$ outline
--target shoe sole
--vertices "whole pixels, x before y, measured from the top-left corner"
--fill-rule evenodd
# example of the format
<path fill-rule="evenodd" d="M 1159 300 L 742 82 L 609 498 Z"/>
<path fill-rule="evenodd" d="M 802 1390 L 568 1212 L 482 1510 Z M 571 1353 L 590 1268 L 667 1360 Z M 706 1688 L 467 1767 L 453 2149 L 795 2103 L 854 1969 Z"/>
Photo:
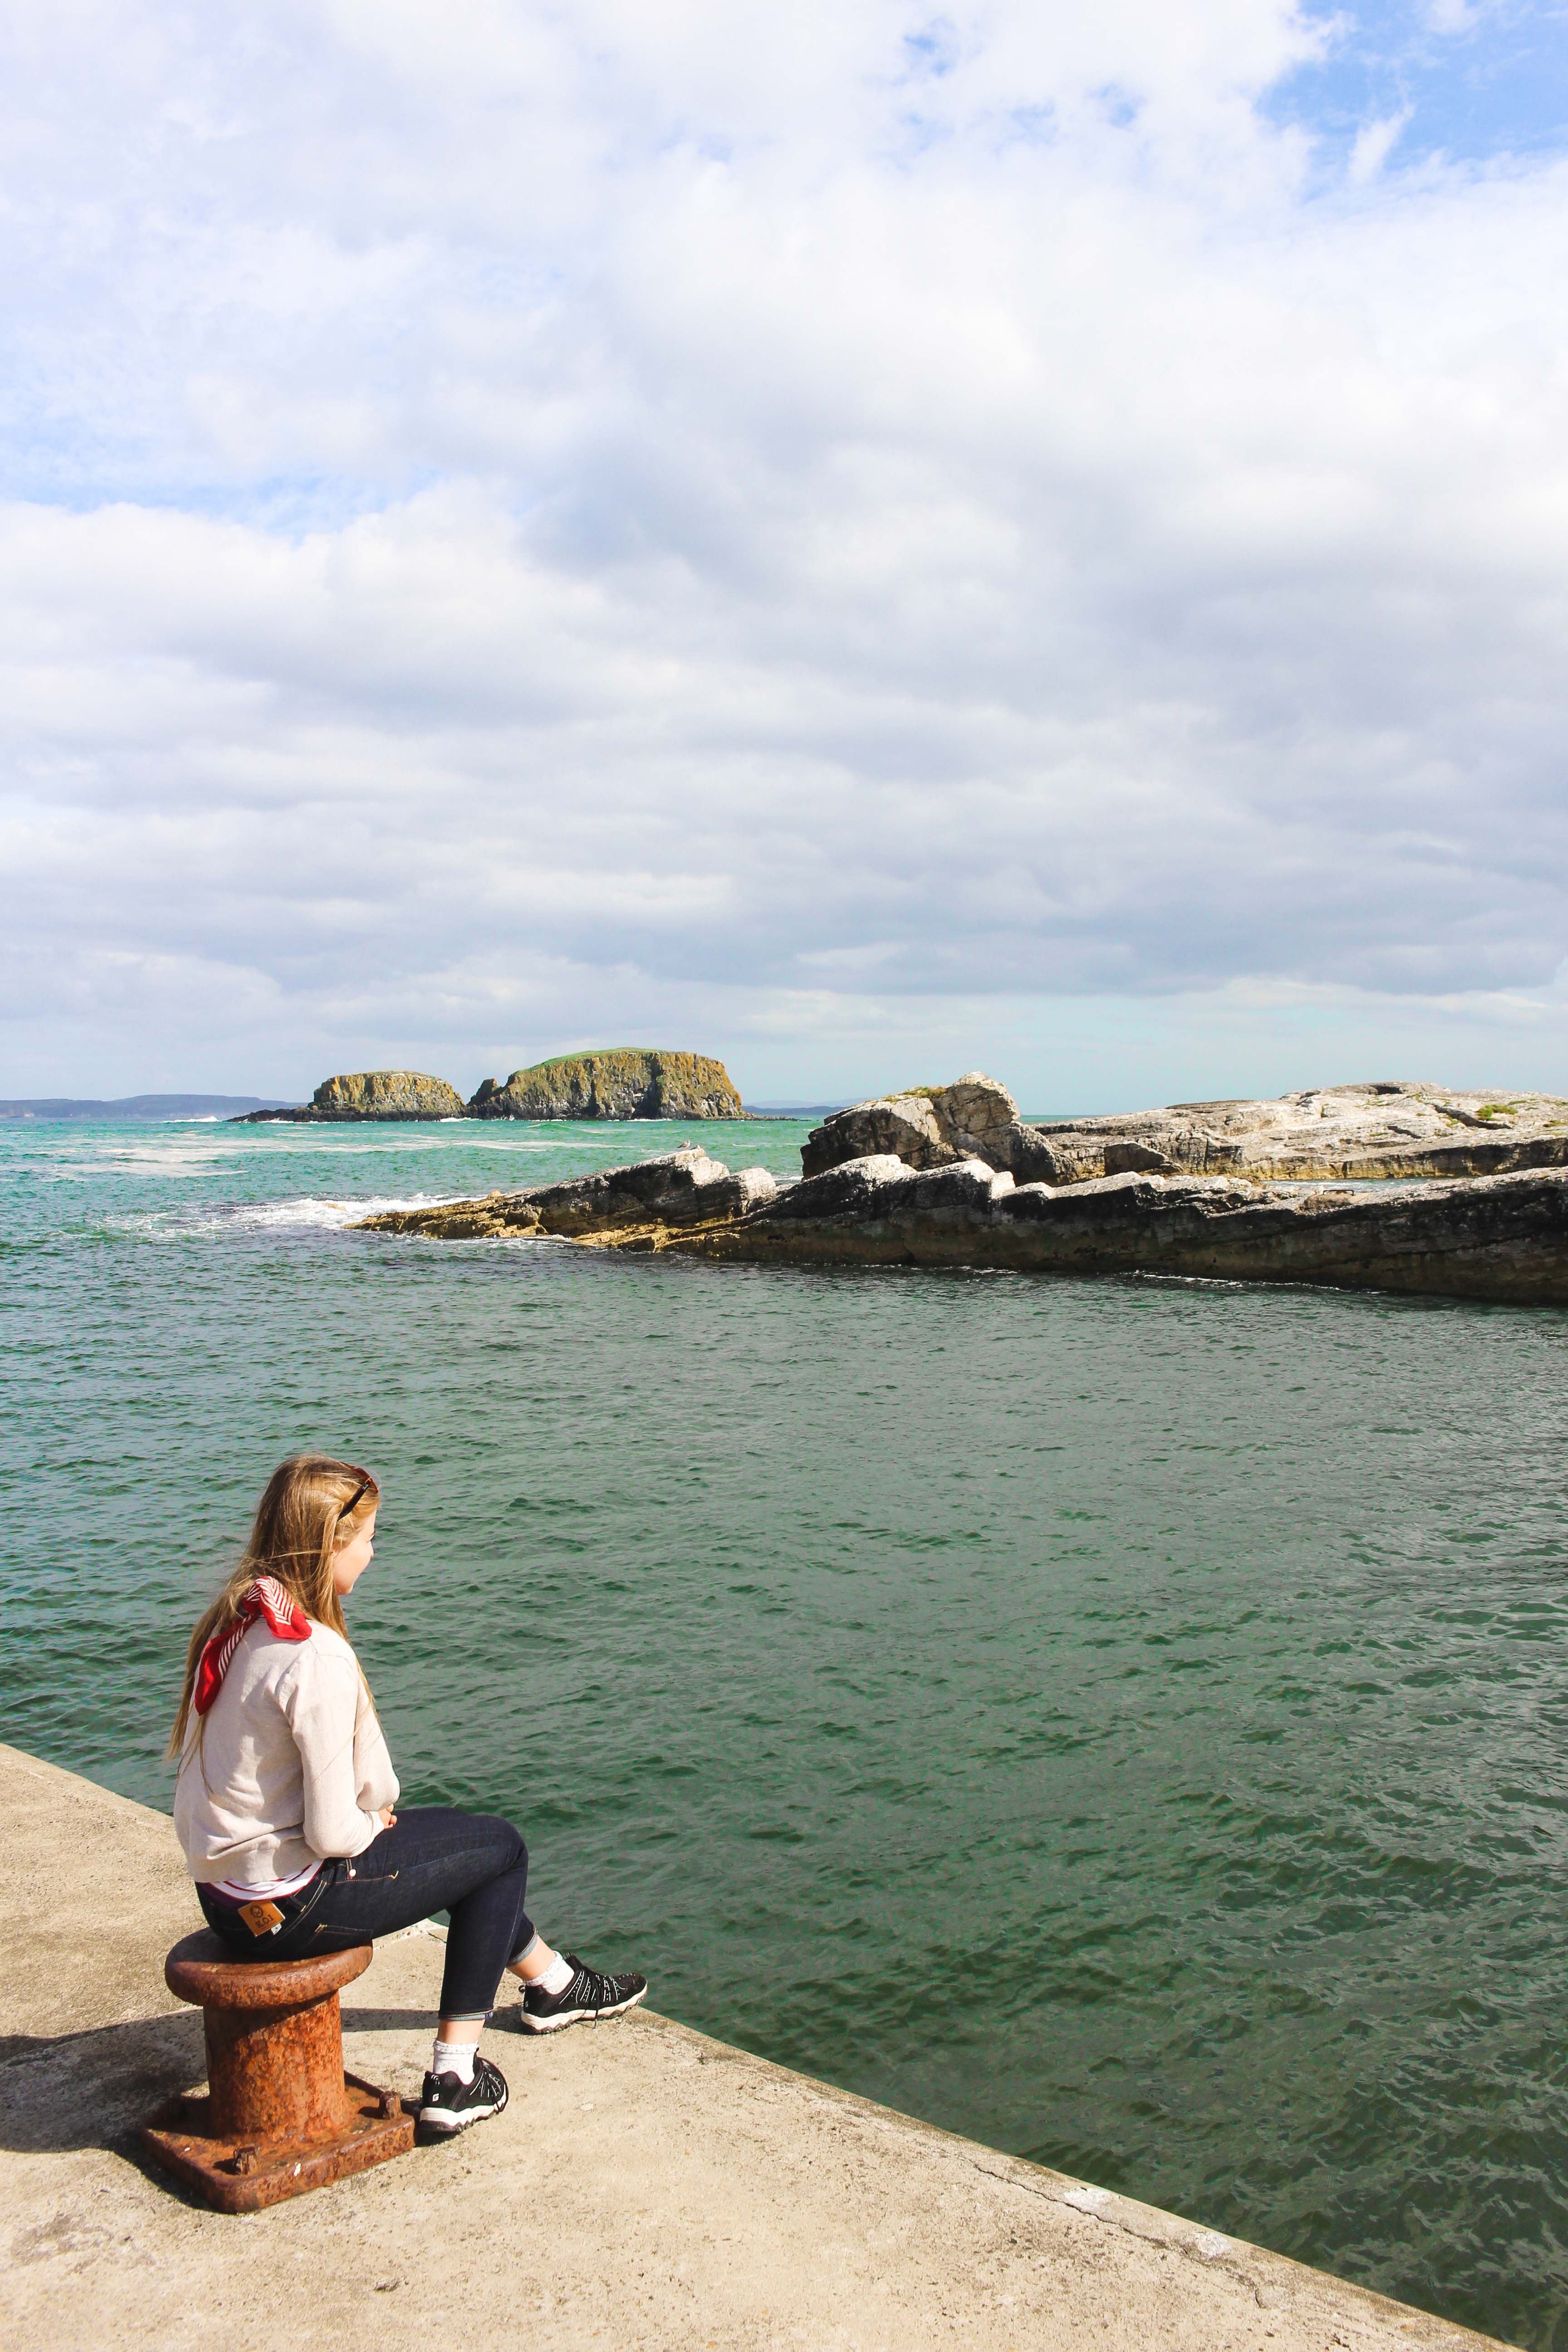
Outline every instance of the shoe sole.
<path fill-rule="evenodd" d="M 647 1988 L 642 1990 L 618 2003 L 600 2009 L 580 2009 L 563 2011 L 548 2019 L 536 2019 L 530 2016 L 525 2008 L 520 2010 L 521 2029 L 530 2033 L 542 2034 L 562 2030 L 581 2021 L 598 2021 L 621 2015 L 644 2000 Z"/>
<path fill-rule="evenodd" d="M 419 2128 L 441 2137 L 454 2137 L 473 2124 L 487 2119 L 503 2111 L 509 2103 L 510 2092 L 504 2091 L 502 2096 L 492 2104 L 466 2109 L 459 2115 L 445 2109 L 423 2108 L 417 2119 Z"/>

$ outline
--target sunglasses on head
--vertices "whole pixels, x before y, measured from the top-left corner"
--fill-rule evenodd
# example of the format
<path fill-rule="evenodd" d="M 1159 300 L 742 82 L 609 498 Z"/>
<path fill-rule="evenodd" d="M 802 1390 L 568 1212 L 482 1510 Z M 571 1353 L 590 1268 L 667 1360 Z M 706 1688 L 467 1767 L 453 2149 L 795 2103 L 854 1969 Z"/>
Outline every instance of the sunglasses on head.
<path fill-rule="evenodd" d="M 340 1522 L 351 1514 L 366 1493 L 374 1490 L 375 1482 L 369 1475 L 354 1465 L 347 1465 L 361 1481 L 349 1500 L 340 1507 L 337 1516 Z"/>

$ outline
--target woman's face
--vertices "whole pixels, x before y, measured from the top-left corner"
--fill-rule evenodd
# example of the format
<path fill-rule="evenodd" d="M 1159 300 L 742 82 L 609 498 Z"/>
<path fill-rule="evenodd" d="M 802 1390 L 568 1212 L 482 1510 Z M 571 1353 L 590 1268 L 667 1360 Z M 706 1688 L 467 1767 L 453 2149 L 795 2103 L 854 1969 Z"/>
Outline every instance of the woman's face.
<path fill-rule="evenodd" d="M 332 1582 L 340 1598 L 348 1594 L 373 1558 L 376 1514 L 374 1510 L 349 1540 L 334 1549 L 332 1564 Z"/>

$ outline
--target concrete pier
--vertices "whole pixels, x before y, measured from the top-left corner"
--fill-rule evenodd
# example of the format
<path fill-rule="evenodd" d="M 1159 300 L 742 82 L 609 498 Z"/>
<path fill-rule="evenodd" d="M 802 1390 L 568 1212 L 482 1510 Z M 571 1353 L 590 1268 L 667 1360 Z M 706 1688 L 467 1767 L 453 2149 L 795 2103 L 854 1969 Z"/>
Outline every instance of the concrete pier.
<path fill-rule="evenodd" d="M 8 1748 L 0 1748 L 0 2340 L 32 2352 L 344 2352 L 395 2344 L 401 2352 L 531 2352 L 533 2347 L 714 2352 L 1315 2352 L 1479 2347 L 1490 2340 L 1202 2227 L 949 2135 L 644 2012 L 537 2041 L 507 2031 L 504 2010 L 489 2042 L 513 2090 L 509 2111 L 461 2137 L 254 2216 L 226 2217 L 185 2202 L 134 2153 L 132 2128 L 163 2098 L 201 2081 L 201 2020 L 164 1990 L 163 1952 L 200 1918 L 167 1818 Z M 346 2062 L 357 2073 L 412 2095 L 426 2062 L 442 1958 L 438 1930 L 387 1941 L 342 2000 Z"/>

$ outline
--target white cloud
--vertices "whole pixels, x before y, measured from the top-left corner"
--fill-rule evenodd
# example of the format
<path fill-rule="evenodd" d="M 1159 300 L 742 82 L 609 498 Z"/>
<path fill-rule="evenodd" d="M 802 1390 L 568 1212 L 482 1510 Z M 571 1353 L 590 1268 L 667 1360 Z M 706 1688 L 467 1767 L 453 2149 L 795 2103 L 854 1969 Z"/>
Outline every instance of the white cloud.
<path fill-rule="evenodd" d="M 1483 13 L 1485 0 L 1426 0 L 1425 14 L 1426 23 L 1433 31 L 1443 36 L 1459 36 L 1473 30 Z"/>
<path fill-rule="evenodd" d="M 1302 135 L 1271 128 L 1255 102 L 1323 33 L 1258 0 L 912 13 L 879 0 L 769 14 L 712 5 L 305 5 L 209 16 L 79 4 L 19 29 L 7 72 L 11 503 L 0 516 L 0 698 L 16 752 L 0 828 L 12 901 L 16 1070 L 117 1053 L 173 1084 L 203 1051 L 267 1053 L 256 1084 L 300 1084 L 353 1059 L 427 1058 L 467 1077 L 591 1034 L 731 1043 L 763 1091 L 821 1042 L 979 1030 L 1037 1039 L 1074 1002 L 1223 1007 L 1240 985 L 1261 1038 L 1283 988 L 1407 1013 L 1546 988 L 1563 954 L 1563 582 L 1568 540 L 1568 328 L 1549 299 L 1566 246 L 1563 166 L 1399 178 L 1366 133 L 1347 190 L 1324 194 Z"/>
<path fill-rule="evenodd" d="M 1411 109 L 1405 108 L 1365 124 L 1357 134 L 1352 145 L 1348 167 L 1349 178 L 1354 185 L 1363 185 L 1374 179 L 1383 169 L 1411 118 Z"/>

